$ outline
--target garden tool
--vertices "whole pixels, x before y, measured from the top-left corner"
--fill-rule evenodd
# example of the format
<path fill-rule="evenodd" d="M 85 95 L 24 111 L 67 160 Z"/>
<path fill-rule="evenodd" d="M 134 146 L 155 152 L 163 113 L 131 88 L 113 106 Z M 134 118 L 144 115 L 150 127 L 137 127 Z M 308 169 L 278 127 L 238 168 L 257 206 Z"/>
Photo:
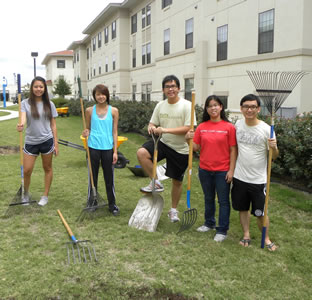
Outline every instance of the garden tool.
<path fill-rule="evenodd" d="M 193 147 L 193 139 L 190 139 L 189 144 L 189 151 L 188 166 L 188 170 L 187 197 L 187 206 L 188 210 L 184 211 L 180 228 L 177 234 L 181 232 L 189 229 L 193 226 L 197 219 L 197 209 L 193 208 L 192 209 L 190 204 L 191 192 L 191 181 L 192 169 Z M 194 130 L 194 122 L 195 100 L 195 94 L 193 90 L 192 92 L 192 96 L 191 117 L 191 130 Z"/>
<path fill-rule="evenodd" d="M 271 127 L 270 138 L 274 138 L 274 122 L 275 114 L 301 79 L 308 73 L 306 72 L 280 72 L 258 71 L 247 71 L 247 73 L 250 78 L 266 108 L 267 108 L 271 115 Z M 272 162 L 272 150 L 270 147 L 269 152 L 268 161 L 267 176 L 267 180 L 265 201 L 264 214 L 261 243 L 261 248 L 265 248 L 265 239 L 267 227 L 267 221 L 268 205 L 270 189 L 271 166 Z"/>
<path fill-rule="evenodd" d="M 94 247 L 91 241 L 89 240 L 77 240 L 74 235 L 65 219 L 59 209 L 57 212 L 62 221 L 62 222 L 68 233 L 70 237 L 71 241 L 66 243 L 68 262 L 69 265 L 71 261 L 71 259 L 75 265 L 77 261 L 87 263 L 87 262 L 98 261 Z M 71 257 L 71 253 L 72 255 L 72 260 Z"/>
<path fill-rule="evenodd" d="M 92 214 L 100 209 L 105 208 L 106 204 L 104 200 L 99 194 L 96 190 L 95 185 L 94 187 L 94 182 L 91 163 L 90 157 L 90 153 L 88 145 L 88 138 L 86 138 L 86 146 L 87 158 L 88 172 L 89 182 L 91 182 L 91 190 L 89 190 L 86 208 L 84 208 L 80 214 L 77 219 L 77 221 L 83 221 L 83 220 L 88 214 L 92 213 Z M 84 129 L 86 129 L 86 125 L 84 109 L 82 96 L 81 85 L 81 81 L 79 77 L 78 77 L 77 81 L 78 81 L 79 92 L 80 96 L 80 100 L 82 116 Z"/>
<path fill-rule="evenodd" d="M 129 226 L 134 228 L 141 229 L 151 232 L 155 232 L 163 209 L 164 201 L 162 197 L 155 191 L 156 171 L 157 165 L 158 147 L 158 143 L 161 137 L 160 134 L 157 138 L 152 132 L 152 136 L 154 143 L 153 167 L 152 176 L 152 193 L 147 194 L 140 199 L 128 223 Z"/>

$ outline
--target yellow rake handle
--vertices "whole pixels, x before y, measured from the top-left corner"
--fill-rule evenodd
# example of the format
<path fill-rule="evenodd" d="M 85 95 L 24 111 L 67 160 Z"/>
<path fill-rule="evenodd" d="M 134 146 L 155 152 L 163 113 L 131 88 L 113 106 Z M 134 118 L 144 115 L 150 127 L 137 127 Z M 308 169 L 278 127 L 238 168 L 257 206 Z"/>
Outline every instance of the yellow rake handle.
<path fill-rule="evenodd" d="M 73 233 L 70 228 L 68 224 L 62 214 L 60 210 L 58 208 L 57 212 L 62 221 L 62 222 L 68 233 L 70 237 L 73 242 L 77 242 L 77 240 L 73 234 Z"/>

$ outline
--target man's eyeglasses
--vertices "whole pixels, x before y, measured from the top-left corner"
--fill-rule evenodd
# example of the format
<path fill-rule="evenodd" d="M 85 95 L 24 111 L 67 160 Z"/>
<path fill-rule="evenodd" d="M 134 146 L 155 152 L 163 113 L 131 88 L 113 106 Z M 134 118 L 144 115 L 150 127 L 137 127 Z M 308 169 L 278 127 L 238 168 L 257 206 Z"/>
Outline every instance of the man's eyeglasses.
<path fill-rule="evenodd" d="M 173 89 L 177 88 L 177 85 L 165 85 L 165 87 L 164 85 L 165 89 Z"/>
<path fill-rule="evenodd" d="M 253 110 L 254 110 L 258 108 L 258 106 L 254 105 L 248 106 L 250 105 L 242 105 L 242 108 L 245 110 L 250 110 L 248 109 Z"/>

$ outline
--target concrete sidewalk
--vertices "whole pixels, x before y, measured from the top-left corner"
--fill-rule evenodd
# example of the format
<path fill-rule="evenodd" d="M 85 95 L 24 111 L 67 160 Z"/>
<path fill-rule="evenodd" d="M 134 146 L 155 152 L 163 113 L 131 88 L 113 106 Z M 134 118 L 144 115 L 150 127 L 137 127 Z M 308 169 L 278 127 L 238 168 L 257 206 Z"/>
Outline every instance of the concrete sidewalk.
<path fill-rule="evenodd" d="M 2 105 L 0 109 L 0 111 L 10 113 L 9 115 L 2 116 L 0 117 L 0 121 L 7 120 L 15 118 L 18 118 L 18 111 L 13 111 L 5 109 L 2 109 L 1 108 L 3 108 L 3 103 L 4 102 L 0 102 Z M 16 105 L 11 102 L 6 102 L 6 107 L 8 107 L 14 105 Z"/>

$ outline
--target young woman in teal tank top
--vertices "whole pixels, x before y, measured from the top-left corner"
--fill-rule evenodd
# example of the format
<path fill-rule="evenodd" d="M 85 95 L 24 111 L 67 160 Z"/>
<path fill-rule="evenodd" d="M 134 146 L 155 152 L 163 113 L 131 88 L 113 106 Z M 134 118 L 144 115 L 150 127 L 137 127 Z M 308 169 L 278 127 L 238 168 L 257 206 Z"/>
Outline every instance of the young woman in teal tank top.
<path fill-rule="evenodd" d="M 118 157 L 117 150 L 118 124 L 119 114 L 118 109 L 109 105 L 109 99 L 110 97 L 108 88 L 104 85 L 98 83 L 93 90 L 93 97 L 96 102 L 95 105 L 86 109 L 86 128 L 82 134 L 84 137 L 88 137 L 88 145 L 90 152 L 90 157 L 94 183 L 95 188 L 97 189 L 99 167 L 102 166 L 104 179 L 106 188 L 107 197 L 109 205 L 109 211 L 115 216 L 119 214 L 119 207 L 116 205 L 114 179 L 114 164 L 116 164 Z M 91 192 L 90 183 L 89 181 L 89 193 Z"/>

